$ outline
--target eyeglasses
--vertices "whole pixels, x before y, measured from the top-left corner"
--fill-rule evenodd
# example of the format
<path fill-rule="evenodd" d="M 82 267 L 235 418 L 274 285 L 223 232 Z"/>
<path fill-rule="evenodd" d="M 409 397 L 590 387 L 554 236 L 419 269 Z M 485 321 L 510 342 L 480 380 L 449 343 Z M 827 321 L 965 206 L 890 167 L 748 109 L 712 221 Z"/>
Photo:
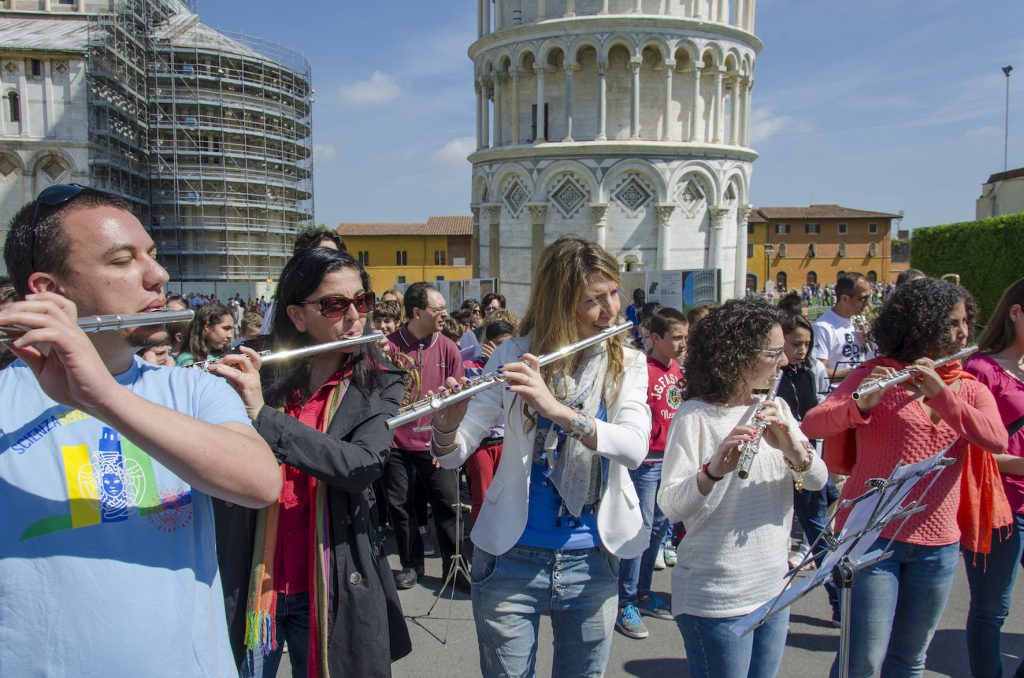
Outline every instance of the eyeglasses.
<path fill-rule="evenodd" d="M 854 299 L 861 302 L 867 301 L 872 297 L 871 293 L 863 295 L 847 295 Z"/>
<path fill-rule="evenodd" d="M 30 236 L 31 268 L 35 272 L 35 253 L 36 227 L 39 219 L 40 207 L 54 208 L 75 199 L 83 190 L 89 188 L 78 184 L 56 184 L 46 188 L 37 195 L 30 223 Z"/>
<path fill-rule="evenodd" d="M 433 307 L 429 306 L 425 307 L 427 311 L 428 310 L 434 313 L 440 313 L 445 312 L 449 309 L 447 305 L 443 305 L 441 306 Z"/>
<path fill-rule="evenodd" d="M 353 304 L 360 315 L 365 315 L 374 308 L 376 301 L 375 293 L 370 292 L 360 292 L 351 298 L 341 295 L 332 295 L 323 297 L 317 300 L 298 302 L 303 305 L 314 304 L 319 305 L 319 312 L 323 317 L 331 319 L 344 316 Z"/>
<path fill-rule="evenodd" d="M 784 353 L 785 345 L 776 349 L 756 349 L 761 353 L 769 357 L 773 360 L 778 360 L 780 356 Z"/>

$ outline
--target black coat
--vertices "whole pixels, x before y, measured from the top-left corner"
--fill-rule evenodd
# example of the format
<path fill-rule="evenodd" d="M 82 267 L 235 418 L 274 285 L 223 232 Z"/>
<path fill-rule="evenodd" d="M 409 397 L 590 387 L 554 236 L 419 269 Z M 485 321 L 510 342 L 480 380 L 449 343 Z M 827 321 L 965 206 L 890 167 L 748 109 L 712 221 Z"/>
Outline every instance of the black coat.
<path fill-rule="evenodd" d="M 372 483 L 381 477 L 394 434 L 385 428 L 385 420 L 397 412 L 404 392 L 403 374 L 394 370 L 381 373 L 383 387 L 368 397 L 351 385 L 346 391 L 326 435 L 275 409 L 263 407 L 255 427 L 280 461 L 312 475 L 327 484 L 327 500 L 331 529 L 331 573 L 328 618 L 328 657 L 330 673 L 335 676 L 391 676 L 390 663 L 411 652 L 411 643 L 390 567 L 376 536 L 376 526 L 372 516 Z"/>

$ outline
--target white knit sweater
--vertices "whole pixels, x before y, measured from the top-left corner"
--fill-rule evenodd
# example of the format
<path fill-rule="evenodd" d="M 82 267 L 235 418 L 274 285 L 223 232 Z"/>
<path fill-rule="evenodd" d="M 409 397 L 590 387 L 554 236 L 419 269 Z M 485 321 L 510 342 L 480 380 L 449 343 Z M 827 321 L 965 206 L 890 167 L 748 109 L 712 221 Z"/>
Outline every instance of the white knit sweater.
<path fill-rule="evenodd" d="M 720 443 L 756 406 L 719 406 L 691 399 L 677 409 L 667 439 L 658 504 L 672 522 L 683 522 L 687 533 L 679 545 L 677 562 L 672 573 L 672 613 L 717 618 L 745 615 L 781 592 L 787 570 L 788 542 L 792 522 L 794 475 L 785 464 L 783 454 L 762 440 L 747 480 L 740 479 L 736 473 L 730 473 L 705 496 L 701 495 L 696 481 L 702 464 L 711 458 Z M 804 476 L 804 488 L 811 490 L 821 489 L 827 481 L 827 468 L 818 456 Z M 804 438 L 784 401 L 778 404 L 797 436 Z"/>

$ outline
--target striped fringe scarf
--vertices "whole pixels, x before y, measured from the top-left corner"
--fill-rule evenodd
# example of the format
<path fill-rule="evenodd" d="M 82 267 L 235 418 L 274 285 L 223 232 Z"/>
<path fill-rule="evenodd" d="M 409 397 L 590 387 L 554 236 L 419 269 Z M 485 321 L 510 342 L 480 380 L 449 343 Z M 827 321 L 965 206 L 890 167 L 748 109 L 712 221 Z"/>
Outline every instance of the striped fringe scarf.
<path fill-rule="evenodd" d="M 245 644 L 248 651 L 266 656 L 279 647 L 275 618 L 277 598 L 273 578 L 280 509 L 280 501 L 258 511 L 246 614 Z M 330 523 L 326 502 L 326 485 L 311 477 L 310 486 L 315 499 L 312 514 L 314 542 L 310 611 L 309 675 L 314 678 L 330 678 L 327 657 L 327 615 L 330 592 L 329 582 L 330 562 Z M 330 394 L 327 408 L 320 431 L 326 433 L 336 413 L 346 389 L 346 382 L 341 381 Z"/>

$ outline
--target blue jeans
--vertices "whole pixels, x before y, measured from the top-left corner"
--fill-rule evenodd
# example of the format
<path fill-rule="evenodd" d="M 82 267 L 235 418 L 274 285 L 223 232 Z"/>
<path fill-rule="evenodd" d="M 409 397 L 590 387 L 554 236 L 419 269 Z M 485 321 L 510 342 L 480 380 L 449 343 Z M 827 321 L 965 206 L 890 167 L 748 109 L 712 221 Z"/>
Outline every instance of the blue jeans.
<path fill-rule="evenodd" d="M 786 643 L 790 610 L 786 608 L 771 618 L 763 625 L 744 637 L 737 637 L 729 626 L 741 617 L 716 618 L 702 617 L 684 614 L 675 618 L 684 642 L 688 671 L 691 678 L 774 678 L 778 673 Z"/>
<path fill-rule="evenodd" d="M 283 644 L 287 641 L 289 658 L 293 676 L 307 676 L 307 658 L 309 643 L 309 594 L 305 592 L 291 595 L 278 594 L 276 614 L 275 618 L 278 647 L 265 657 L 258 652 L 247 651 L 240 674 L 244 678 L 274 678 L 277 674 L 283 651 Z"/>
<path fill-rule="evenodd" d="M 831 478 L 824 489 L 816 491 L 806 490 L 794 491 L 794 512 L 809 545 L 813 544 L 828 525 L 828 504 L 838 498 L 838 491 Z M 825 587 L 829 600 L 834 612 L 839 610 L 838 594 L 834 583 L 830 579 L 825 581 Z M 820 567 L 828 548 L 822 541 L 814 549 L 815 564 Z"/>
<path fill-rule="evenodd" d="M 1024 514 L 1015 514 L 1010 536 L 1001 540 L 1000 535 L 993 533 L 991 552 L 986 556 L 964 550 L 963 554 L 971 597 L 966 629 L 968 652 L 971 674 L 975 678 L 998 678 L 1002 676 L 1000 637 L 1001 628 L 1010 610 L 1014 583 L 1024 547 L 1021 532 L 1024 528 Z"/>
<path fill-rule="evenodd" d="M 478 547 L 474 549 L 472 568 L 472 602 L 479 643 L 481 672 L 484 678 L 518 678 L 536 675 L 536 652 L 540 615 L 550 615 L 554 637 L 551 676 L 600 678 L 606 668 L 617 609 L 616 598 L 618 559 L 599 548 L 564 551 L 517 545 L 504 554 L 495 556 Z"/>
<path fill-rule="evenodd" d="M 946 605 L 959 560 L 958 544 L 933 547 L 894 542 L 892 556 L 858 573 L 852 587 L 850 654 L 850 678 L 869 678 L 881 672 L 882 678 L 899 678 L 922 675 L 928 647 Z M 884 548 L 887 539 L 877 539 L 870 550 Z M 832 666 L 831 674 L 833 678 L 838 675 L 838 656 Z"/>
<path fill-rule="evenodd" d="M 656 500 L 661 478 L 662 462 L 642 463 L 639 468 L 629 471 L 637 493 L 642 516 L 644 533 L 649 535 L 649 545 L 641 557 L 621 560 L 619 572 L 619 607 L 636 603 L 638 595 L 642 596 L 650 592 L 655 560 L 668 526 L 668 521 L 657 504 Z"/>

